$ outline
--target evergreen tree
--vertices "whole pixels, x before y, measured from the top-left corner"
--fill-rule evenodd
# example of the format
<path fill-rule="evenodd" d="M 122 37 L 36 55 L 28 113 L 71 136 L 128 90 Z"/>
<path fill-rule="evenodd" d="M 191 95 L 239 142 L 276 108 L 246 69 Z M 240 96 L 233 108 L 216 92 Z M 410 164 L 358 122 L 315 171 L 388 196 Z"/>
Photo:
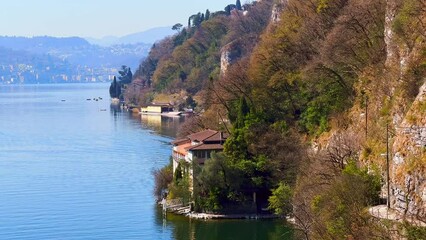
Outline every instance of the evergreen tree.
<path fill-rule="evenodd" d="M 235 4 L 229 4 L 231 5 L 227 5 L 224 10 L 225 10 L 226 14 L 229 15 L 231 14 L 231 11 L 237 8 Z"/>
<path fill-rule="evenodd" d="M 207 8 L 205 15 L 205 19 L 206 21 L 210 19 L 211 12 L 210 14 L 210 12 Z"/>
<path fill-rule="evenodd" d="M 116 80 L 114 76 L 114 79 L 111 83 L 109 90 L 110 97 L 113 98 L 115 97 L 115 90 Z"/>
<path fill-rule="evenodd" d="M 183 178 L 183 174 L 182 170 L 181 163 L 179 163 L 175 171 L 174 175 L 174 179 L 175 183 L 179 183 L 179 181 Z"/>
<path fill-rule="evenodd" d="M 183 26 L 181 23 L 176 23 L 178 24 L 173 25 L 172 30 L 174 30 L 178 32 L 180 32 L 180 31 Z"/>
<path fill-rule="evenodd" d="M 193 96 L 188 96 L 186 100 L 186 107 L 188 107 L 193 109 L 195 108 L 197 104 L 193 98 L 191 97 Z"/>
<path fill-rule="evenodd" d="M 240 0 L 237 0 L 236 2 L 236 6 L 237 10 L 242 10 L 242 6 Z"/>
<path fill-rule="evenodd" d="M 193 15 L 192 19 L 192 23 L 193 27 L 197 27 L 200 26 L 204 18 L 204 16 L 203 16 L 204 14 L 201 14 L 200 12 L 198 13 L 194 15 Z"/>
<path fill-rule="evenodd" d="M 241 97 L 238 106 L 238 112 L 237 119 L 235 125 L 236 128 L 243 128 L 245 125 L 245 121 L 247 116 L 250 112 L 250 109 L 245 98 L 243 97 Z"/>
<path fill-rule="evenodd" d="M 119 75 L 119 80 L 120 80 L 122 84 L 127 84 L 131 83 L 133 76 L 132 72 L 130 68 L 124 65 L 123 65 L 119 71 L 120 77 Z"/>
<path fill-rule="evenodd" d="M 119 98 L 121 94 L 121 86 L 119 82 L 117 82 L 115 75 L 114 78 L 111 84 L 109 89 L 110 97 L 113 98 Z"/>

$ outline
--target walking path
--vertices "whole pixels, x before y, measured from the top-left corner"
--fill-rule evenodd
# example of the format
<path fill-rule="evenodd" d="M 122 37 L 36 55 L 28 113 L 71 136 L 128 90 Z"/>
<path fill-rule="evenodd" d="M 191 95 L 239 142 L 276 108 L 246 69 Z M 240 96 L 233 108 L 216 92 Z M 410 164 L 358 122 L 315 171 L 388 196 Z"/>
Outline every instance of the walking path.
<path fill-rule="evenodd" d="M 401 222 L 406 221 L 414 225 L 419 226 L 426 227 L 426 223 L 419 220 L 413 217 L 409 217 L 405 216 L 405 219 L 400 213 L 393 209 L 388 209 L 386 205 L 377 205 L 379 206 L 374 206 L 370 208 L 369 207 L 369 212 L 372 216 L 380 219 L 384 219 Z"/>

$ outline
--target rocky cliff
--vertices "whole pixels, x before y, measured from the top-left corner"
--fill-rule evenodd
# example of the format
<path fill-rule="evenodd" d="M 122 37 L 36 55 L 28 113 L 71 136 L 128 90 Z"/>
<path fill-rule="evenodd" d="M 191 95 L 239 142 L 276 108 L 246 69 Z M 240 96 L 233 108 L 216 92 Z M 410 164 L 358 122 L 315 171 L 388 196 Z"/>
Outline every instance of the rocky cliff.
<path fill-rule="evenodd" d="M 392 166 L 390 170 L 391 184 L 391 207 L 408 216 L 415 216 L 424 221 L 426 220 L 426 82 L 421 88 L 419 94 L 402 121 L 396 129 L 395 141 L 393 145 L 393 157 Z"/>
<path fill-rule="evenodd" d="M 405 216 L 415 216 L 424 221 L 426 220 L 426 86 L 424 73 L 425 57 L 425 7 L 423 3 L 412 1 L 388 0 L 385 25 L 385 39 L 387 50 L 386 66 L 387 70 L 386 77 L 389 81 L 391 97 L 395 99 L 391 115 L 393 130 L 389 138 L 393 144 L 391 149 L 392 159 L 390 163 L 391 207 L 397 210 Z M 418 93 L 413 102 L 408 98 L 409 94 L 402 92 L 409 92 L 410 90 Z"/>

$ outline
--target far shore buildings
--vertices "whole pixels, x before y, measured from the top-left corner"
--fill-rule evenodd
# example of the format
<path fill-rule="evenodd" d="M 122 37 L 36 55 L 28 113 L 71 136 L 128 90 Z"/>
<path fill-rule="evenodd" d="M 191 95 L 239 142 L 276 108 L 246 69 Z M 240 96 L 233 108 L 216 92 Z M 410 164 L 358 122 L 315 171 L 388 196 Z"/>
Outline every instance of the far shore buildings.
<path fill-rule="evenodd" d="M 206 130 L 189 135 L 184 138 L 176 140 L 172 142 L 173 146 L 173 151 L 172 155 L 173 161 L 173 174 L 181 161 L 190 164 L 195 160 L 202 166 L 206 160 L 210 159 L 213 152 L 219 152 L 223 151 L 223 145 L 228 137 L 228 134 L 218 131 L 208 129 Z"/>

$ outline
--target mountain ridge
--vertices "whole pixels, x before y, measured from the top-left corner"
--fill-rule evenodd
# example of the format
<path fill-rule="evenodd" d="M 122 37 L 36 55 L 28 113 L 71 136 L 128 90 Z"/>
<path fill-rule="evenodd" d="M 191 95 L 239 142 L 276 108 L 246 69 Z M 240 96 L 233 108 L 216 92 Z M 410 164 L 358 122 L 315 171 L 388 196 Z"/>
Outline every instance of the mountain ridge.
<path fill-rule="evenodd" d="M 149 29 L 144 31 L 128 34 L 120 37 L 114 36 L 106 36 L 102 38 L 95 38 L 87 37 L 85 38 L 89 43 L 105 47 L 115 45 L 130 44 L 143 43 L 148 44 L 152 44 L 159 40 L 171 35 L 175 33 L 172 29 L 172 27 L 167 26 L 165 27 L 158 27 Z"/>

